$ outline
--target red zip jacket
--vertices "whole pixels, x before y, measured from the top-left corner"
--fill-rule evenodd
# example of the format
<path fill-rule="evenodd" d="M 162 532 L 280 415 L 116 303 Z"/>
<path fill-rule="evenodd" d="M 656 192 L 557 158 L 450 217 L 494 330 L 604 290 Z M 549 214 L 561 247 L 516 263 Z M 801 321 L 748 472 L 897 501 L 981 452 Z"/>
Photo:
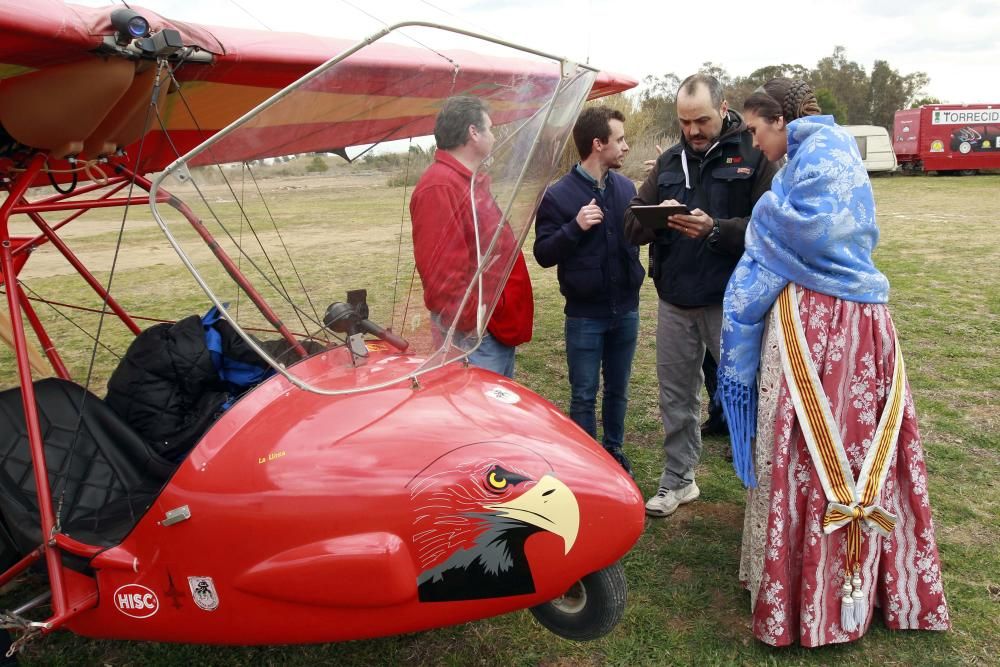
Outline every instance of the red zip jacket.
<path fill-rule="evenodd" d="M 446 151 L 437 150 L 434 161 L 422 176 L 413 192 L 410 203 L 415 260 L 424 288 L 424 304 L 431 312 L 440 314 L 446 323 L 450 323 L 475 270 L 476 264 L 476 239 L 470 197 L 471 171 Z M 501 234 L 499 251 L 494 256 L 504 258 L 515 252 L 517 257 L 504 285 L 502 271 L 506 267 L 493 265 L 484 272 L 483 289 L 484 298 L 488 303 L 502 284 L 502 291 L 486 329 L 500 342 L 511 347 L 531 340 L 533 317 L 533 295 L 527 267 L 521 251 L 513 247 L 515 239 L 508 226 Z M 482 174 L 476 184 L 476 205 L 482 248 L 486 248 L 496 229 L 503 221 L 501 212 L 490 192 L 488 177 Z M 459 319 L 458 330 L 468 332 L 475 330 L 477 300 L 475 288 Z"/>

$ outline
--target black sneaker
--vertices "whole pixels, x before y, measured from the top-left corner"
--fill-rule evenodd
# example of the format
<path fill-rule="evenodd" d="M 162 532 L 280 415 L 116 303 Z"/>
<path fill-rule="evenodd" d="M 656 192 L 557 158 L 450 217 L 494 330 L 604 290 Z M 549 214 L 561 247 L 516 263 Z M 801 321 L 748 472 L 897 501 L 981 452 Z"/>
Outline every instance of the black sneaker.
<path fill-rule="evenodd" d="M 630 461 L 621 448 L 605 449 L 622 467 L 634 479 L 631 463 Z"/>
<path fill-rule="evenodd" d="M 725 422 L 721 420 L 717 421 L 710 420 L 702 424 L 700 429 L 702 437 L 721 436 L 729 436 L 729 431 Z"/>

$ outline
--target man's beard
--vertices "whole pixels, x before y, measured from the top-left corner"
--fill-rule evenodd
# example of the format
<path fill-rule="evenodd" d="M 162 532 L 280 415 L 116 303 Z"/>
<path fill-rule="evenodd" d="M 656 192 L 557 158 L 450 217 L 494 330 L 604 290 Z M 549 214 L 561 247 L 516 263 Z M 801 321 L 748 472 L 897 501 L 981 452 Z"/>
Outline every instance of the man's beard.
<path fill-rule="evenodd" d="M 712 138 L 708 138 L 703 135 L 694 140 L 688 139 L 687 142 L 694 153 L 703 154 L 707 152 L 718 140 L 718 136 Z M 703 142 L 703 146 L 699 148 L 694 146 L 693 141 Z"/>

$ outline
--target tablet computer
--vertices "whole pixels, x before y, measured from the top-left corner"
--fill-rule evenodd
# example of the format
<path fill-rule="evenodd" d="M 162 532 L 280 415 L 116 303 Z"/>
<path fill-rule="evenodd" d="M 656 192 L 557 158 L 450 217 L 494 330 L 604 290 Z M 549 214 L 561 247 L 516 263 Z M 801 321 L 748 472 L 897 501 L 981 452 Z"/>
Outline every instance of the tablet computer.
<path fill-rule="evenodd" d="M 685 214 L 691 213 L 686 205 L 661 206 L 657 205 L 641 205 L 639 206 L 631 206 L 630 209 L 636 216 L 642 226 L 649 229 L 667 229 L 667 219 L 670 215 Z"/>

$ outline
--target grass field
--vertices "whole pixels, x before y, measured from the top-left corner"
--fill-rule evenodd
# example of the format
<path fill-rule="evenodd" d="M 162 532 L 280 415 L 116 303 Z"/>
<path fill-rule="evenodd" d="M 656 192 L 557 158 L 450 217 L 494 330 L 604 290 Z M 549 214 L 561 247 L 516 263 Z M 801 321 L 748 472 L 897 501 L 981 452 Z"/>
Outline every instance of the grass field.
<path fill-rule="evenodd" d="M 319 664 L 566 665 L 805 664 L 904 665 L 996 664 L 1000 653 L 1000 339 L 1000 229 L 997 212 L 1000 175 L 969 178 L 897 177 L 874 179 L 882 236 L 875 260 L 892 283 L 890 303 L 906 359 L 926 451 L 932 504 L 954 630 L 949 633 L 889 633 L 876 621 L 867 636 L 854 644 L 817 649 L 772 649 L 754 640 L 749 627 L 748 596 L 736 582 L 744 493 L 722 453 L 728 442 L 718 439 L 707 440 L 697 476 L 703 496 L 665 520 L 648 520 L 645 534 L 623 561 L 630 586 L 626 618 L 608 638 L 585 644 L 563 641 L 539 627 L 527 612 L 407 636 L 320 646 L 243 648 L 186 646 L 85 640 L 62 632 L 28 647 L 22 664 L 55 665 L 315 665 Z M 642 292 L 640 344 L 635 361 L 626 445 L 644 494 L 654 493 L 661 463 L 654 357 L 655 292 L 648 283 Z M 568 391 L 563 351 L 562 306 L 554 271 L 542 271 L 529 258 L 536 294 L 535 338 L 519 351 L 517 379 L 565 409 Z M 163 314 L 167 302 L 184 313 L 203 311 L 204 297 L 191 286 L 189 295 L 178 288 L 183 277 L 172 264 L 129 267 L 160 272 L 165 288 L 153 293 L 136 293 L 128 304 L 144 312 Z M 71 297 L 76 293 L 62 277 L 41 277 L 29 283 Z M 372 175 L 372 188 L 397 211 L 402 194 Z M 14 378 L 8 351 L 0 349 L 0 386 L 11 386 Z M 112 243 L 117 227 L 111 221 L 101 236 L 80 240 L 84 246 Z M 85 368 L 89 353 L 82 350 L 68 359 L 73 368 Z M 147 244 L 166 245 L 152 230 L 138 229 Z M 310 196 L 331 198 L 334 193 L 320 184 Z M 72 340 L 72 328 L 64 324 L 61 329 Z"/>

